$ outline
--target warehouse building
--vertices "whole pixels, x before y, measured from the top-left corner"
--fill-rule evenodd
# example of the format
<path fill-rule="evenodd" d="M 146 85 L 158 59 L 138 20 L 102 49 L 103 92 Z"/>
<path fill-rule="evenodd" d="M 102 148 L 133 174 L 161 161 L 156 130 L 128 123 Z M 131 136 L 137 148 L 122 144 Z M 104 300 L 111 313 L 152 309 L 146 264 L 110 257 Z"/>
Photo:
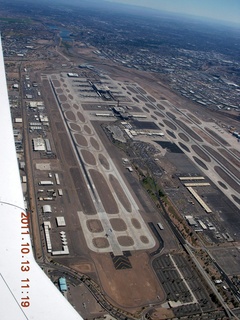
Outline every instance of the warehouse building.
<path fill-rule="evenodd" d="M 35 138 L 32 140 L 33 144 L 33 150 L 36 151 L 46 151 L 44 139 L 42 138 Z"/>
<path fill-rule="evenodd" d="M 66 278 L 62 277 L 60 278 L 59 279 L 59 283 L 60 291 L 63 292 L 67 291 L 67 287 Z"/>

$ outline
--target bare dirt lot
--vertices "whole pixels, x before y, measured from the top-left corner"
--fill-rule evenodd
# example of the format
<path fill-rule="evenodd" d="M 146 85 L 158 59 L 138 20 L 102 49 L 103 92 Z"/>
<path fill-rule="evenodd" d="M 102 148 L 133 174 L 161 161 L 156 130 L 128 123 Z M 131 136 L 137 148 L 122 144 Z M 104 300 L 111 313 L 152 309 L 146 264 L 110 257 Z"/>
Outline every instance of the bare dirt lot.
<path fill-rule="evenodd" d="M 131 269 L 121 270 L 116 270 L 113 265 L 110 257 L 106 255 L 102 255 L 96 260 L 95 264 L 98 270 L 103 288 L 110 300 L 119 306 L 125 306 L 132 312 L 139 308 L 136 306 L 142 305 L 151 301 L 156 301 L 158 294 L 161 301 L 163 298 L 163 294 L 156 277 L 152 272 L 151 267 L 149 267 L 148 256 L 144 253 L 136 253 L 130 257 L 129 257 L 132 267 Z M 110 273 L 112 277 L 108 277 Z M 138 280 L 142 278 L 142 282 Z"/>

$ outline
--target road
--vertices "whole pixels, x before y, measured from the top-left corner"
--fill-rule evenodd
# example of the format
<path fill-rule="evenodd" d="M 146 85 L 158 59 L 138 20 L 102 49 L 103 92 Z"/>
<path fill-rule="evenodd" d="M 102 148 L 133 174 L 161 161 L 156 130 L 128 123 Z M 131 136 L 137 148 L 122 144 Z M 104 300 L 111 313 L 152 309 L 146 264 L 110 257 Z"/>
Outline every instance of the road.
<path fill-rule="evenodd" d="M 33 171 L 31 154 L 32 150 L 31 149 L 31 141 L 29 140 L 28 129 L 28 120 L 27 109 L 24 103 L 23 98 L 23 76 L 21 70 L 21 66 L 20 64 L 19 71 L 20 86 L 21 94 L 22 115 L 23 119 L 23 133 L 24 147 L 24 151 L 26 166 L 26 173 L 28 178 L 27 181 L 28 193 L 29 207 L 31 215 L 31 232 L 33 243 L 34 249 L 33 251 L 35 255 L 36 260 L 43 258 L 43 252 L 39 224 L 39 218 L 37 210 L 35 189 L 34 188 L 34 184 Z"/>
<path fill-rule="evenodd" d="M 156 192 L 156 195 L 162 207 L 163 211 L 163 215 L 164 217 L 167 221 L 170 227 L 178 240 L 182 246 L 191 258 L 194 263 L 201 274 L 212 291 L 216 296 L 219 302 L 222 306 L 226 313 L 229 318 L 229 319 L 236 318 L 234 319 L 239 319 L 232 311 L 225 302 L 224 300 L 216 288 L 211 279 L 210 279 L 205 271 L 195 256 L 190 246 L 186 241 L 181 234 L 177 229 L 168 215 L 159 195 Z"/>
<path fill-rule="evenodd" d="M 78 284 L 83 283 L 103 309 L 107 311 L 110 315 L 117 319 L 122 320 L 136 320 L 138 319 L 128 312 L 121 310 L 117 307 L 114 306 L 106 299 L 99 286 L 89 277 L 87 275 L 81 274 L 70 268 L 56 263 L 52 264 L 49 262 L 45 261 L 44 263 L 39 263 L 40 266 L 44 268 L 57 270 L 58 271 L 63 273 L 61 274 L 65 274 L 66 278 L 74 283 L 78 282 Z"/>

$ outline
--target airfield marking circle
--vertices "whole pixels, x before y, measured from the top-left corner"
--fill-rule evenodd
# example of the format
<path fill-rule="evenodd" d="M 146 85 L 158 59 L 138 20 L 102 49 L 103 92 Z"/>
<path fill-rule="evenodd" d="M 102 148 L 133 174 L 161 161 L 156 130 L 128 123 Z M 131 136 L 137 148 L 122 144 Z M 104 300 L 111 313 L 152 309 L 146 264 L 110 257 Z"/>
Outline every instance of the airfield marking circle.
<path fill-rule="evenodd" d="M 66 111 L 65 114 L 65 118 L 66 116 L 67 120 L 74 121 L 76 121 L 76 117 L 75 114 L 71 111 Z"/>
<path fill-rule="evenodd" d="M 67 97 L 64 95 L 62 94 L 58 96 L 59 100 L 62 102 L 66 102 L 67 101 Z"/>
<path fill-rule="evenodd" d="M 171 129 L 176 131 L 177 129 L 177 127 L 171 122 L 169 120 L 163 119 L 163 122 Z"/>
<path fill-rule="evenodd" d="M 100 249 L 107 248 L 110 246 L 109 243 L 109 241 L 105 238 L 101 237 L 97 237 L 92 239 L 93 244 L 95 247 Z"/>
<path fill-rule="evenodd" d="M 189 148 L 187 146 L 181 142 L 179 142 L 179 146 L 187 152 L 190 152 Z"/>
<path fill-rule="evenodd" d="M 165 107 L 163 105 L 159 104 L 157 104 L 157 107 L 161 110 L 165 110 Z"/>
<path fill-rule="evenodd" d="M 240 153 L 237 149 L 233 148 L 230 149 L 232 153 L 233 152 L 239 159 L 240 157 Z"/>
<path fill-rule="evenodd" d="M 133 241 L 132 237 L 128 236 L 120 236 L 118 237 L 117 238 L 117 239 L 119 243 L 120 246 L 128 247 L 129 246 L 133 246 L 134 244 L 134 239 Z"/>
<path fill-rule="evenodd" d="M 175 120 L 176 118 L 176 116 L 172 113 L 168 111 L 167 113 L 166 111 L 166 115 L 168 115 L 171 119 Z"/>
<path fill-rule="evenodd" d="M 75 142 L 76 140 L 77 145 L 84 147 L 87 147 L 88 145 L 88 143 L 86 139 L 83 135 L 78 134 L 74 134 Z"/>
<path fill-rule="evenodd" d="M 204 164 L 202 160 L 201 160 L 195 156 L 193 156 L 194 161 L 200 166 L 204 169 L 207 170 L 208 170 L 208 167 Z"/>
<path fill-rule="evenodd" d="M 216 140 L 212 140 L 214 139 L 208 134 L 202 130 L 198 128 L 193 126 L 192 129 L 206 142 L 207 142 L 213 146 L 219 146 L 219 144 L 214 141 Z"/>
<path fill-rule="evenodd" d="M 81 112 L 77 112 L 78 119 L 83 123 L 85 122 L 85 118 Z"/>
<path fill-rule="evenodd" d="M 147 102 L 147 99 L 143 97 L 140 95 L 136 95 L 136 98 L 140 100 L 140 101 Z"/>
<path fill-rule="evenodd" d="M 127 230 L 127 226 L 123 219 L 119 218 L 114 218 L 110 219 L 110 222 L 113 230 L 118 232 L 125 231 Z"/>
<path fill-rule="evenodd" d="M 141 235 L 143 236 L 140 236 L 140 239 L 142 243 L 147 244 L 149 243 L 149 239 L 145 236 Z"/>
<path fill-rule="evenodd" d="M 159 117 L 164 118 L 164 115 L 162 114 L 158 111 L 154 111 L 154 115 L 155 114 Z"/>
<path fill-rule="evenodd" d="M 192 130 L 184 123 L 180 120 L 176 119 L 175 122 L 186 132 L 194 139 L 200 142 L 203 142 L 202 138 Z"/>
<path fill-rule="evenodd" d="M 69 122 L 68 124 L 71 130 L 74 131 L 80 132 L 81 130 L 80 126 L 75 123 L 73 123 Z"/>
<path fill-rule="evenodd" d="M 182 116 L 180 116 L 179 119 L 183 121 L 186 125 L 188 124 L 192 125 L 192 122 L 190 121 L 188 121 L 190 120 Z M 194 131 L 195 129 L 198 130 L 198 128 L 194 127 L 193 127 Z"/>
<path fill-rule="evenodd" d="M 91 133 L 92 135 L 92 131 L 90 127 L 86 125 L 84 125 L 84 128 L 83 128 L 86 133 L 90 135 Z"/>
<path fill-rule="evenodd" d="M 151 96 L 148 95 L 147 98 L 152 102 L 156 102 L 156 99 Z"/>
<path fill-rule="evenodd" d="M 145 94 L 147 94 L 147 92 L 143 89 L 141 87 L 137 87 L 137 89 L 140 93 Z"/>
<path fill-rule="evenodd" d="M 236 203 L 240 204 L 240 198 L 236 197 L 235 195 L 231 195 L 231 196 L 235 202 L 238 202 Z"/>
<path fill-rule="evenodd" d="M 234 189 L 237 193 L 240 193 L 239 184 L 236 182 L 226 173 L 225 172 L 221 167 L 217 166 L 215 166 L 214 169 L 218 174 L 226 183 L 230 185 L 230 187 Z"/>
<path fill-rule="evenodd" d="M 68 103 L 64 103 L 60 105 L 62 106 L 62 108 L 66 109 L 70 109 L 71 107 Z"/>
<path fill-rule="evenodd" d="M 179 133 L 178 136 L 179 134 L 180 139 L 184 140 L 182 141 L 189 142 L 190 141 L 188 137 L 183 133 Z"/>
<path fill-rule="evenodd" d="M 192 148 L 195 153 L 206 162 L 211 162 L 211 158 L 196 145 L 192 145 Z"/>
<path fill-rule="evenodd" d="M 52 80 L 54 87 L 60 87 L 60 82 L 57 80 Z"/>
<path fill-rule="evenodd" d="M 191 117 L 191 121 L 192 120 L 199 125 L 203 124 L 202 123 L 200 120 L 193 115 L 189 113 L 187 113 L 187 115 L 190 119 Z"/>
<path fill-rule="evenodd" d="M 88 219 L 86 222 L 87 227 L 90 232 L 93 233 L 100 233 L 104 231 L 101 221 L 97 219 Z"/>
<path fill-rule="evenodd" d="M 99 144 L 95 138 L 91 137 L 90 138 L 90 142 L 92 146 L 95 150 L 100 150 L 100 148 Z"/>
<path fill-rule="evenodd" d="M 142 108 L 145 112 L 150 113 L 149 109 L 145 108 L 147 107 L 142 107 Z"/>
<path fill-rule="evenodd" d="M 216 151 L 212 148 L 206 145 L 204 145 L 204 148 L 214 157 L 226 168 L 236 177 L 239 179 L 240 179 L 240 171 L 233 166 L 229 161 L 226 161 L 226 159 L 220 153 Z"/>
<path fill-rule="evenodd" d="M 225 146 L 230 146 L 230 144 L 226 141 L 214 131 L 210 129 L 207 127 L 203 128 L 213 137 L 216 139 Z"/>
<path fill-rule="evenodd" d="M 228 159 L 231 163 L 240 168 L 240 162 L 239 160 L 240 158 L 237 159 L 226 151 L 225 149 L 221 148 L 218 149 L 218 150 L 221 155 Z"/>
<path fill-rule="evenodd" d="M 147 106 L 145 107 L 151 108 L 149 109 L 156 110 L 154 109 L 156 108 L 149 103 L 144 104 Z"/>
<path fill-rule="evenodd" d="M 173 138 L 176 139 L 176 137 L 174 133 L 168 130 L 166 130 L 166 133 Z"/>
<path fill-rule="evenodd" d="M 137 98 L 133 97 L 132 98 L 135 102 L 139 103 L 139 100 Z"/>
<path fill-rule="evenodd" d="M 110 170 L 110 166 L 108 161 L 104 155 L 103 154 L 99 154 L 98 158 L 100 163 L 106 170 Z"/>
<path fill-rule="evenodd" d="M 136 95 L 137 91 L 135 89 L 129 86 L 127 86 L 127 89 L 133 93 L 135 93 Z"/>
<path fill-rule="evenodd" d="M 82 148 L 81 152 L 84 162 L 89 165 L 96 166 L 96 160 L 93 154 L 90 151 L 83 149 Z"/>
<path fill-rule="evenodd" d="M 218 180 L 218 184 L 223 188 L 227 190 L 228 188 L 223 182 L 219 181 Z"/>
<path fill-rule="evenodd" d="M 141 229 L 141 225 L 139 221 L 135 218 L 133 218 L 131 219 L 132 225 L 133 225 L 135 229 Z"/>

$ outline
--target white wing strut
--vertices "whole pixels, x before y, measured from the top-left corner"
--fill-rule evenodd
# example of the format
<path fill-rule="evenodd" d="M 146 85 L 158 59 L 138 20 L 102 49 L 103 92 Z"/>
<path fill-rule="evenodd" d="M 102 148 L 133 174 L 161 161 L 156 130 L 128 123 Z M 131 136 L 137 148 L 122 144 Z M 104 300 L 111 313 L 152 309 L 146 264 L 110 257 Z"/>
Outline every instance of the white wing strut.
<path fill-rule="evenodd" d="M 1 223 L 0 228 L 0 317 L 1 320 L 61 320 L 78 320 L 82 319 L 81 317 L 48 278 L 37 264 L 34 258 L 31 247 L 29 234 L 27 234 L 27 220 L 24 208 L 24 203 L 18 167 L 15 148 L 7 89 L 2 49 L 1 38 L 0 40 L 0 219 Z"/>

